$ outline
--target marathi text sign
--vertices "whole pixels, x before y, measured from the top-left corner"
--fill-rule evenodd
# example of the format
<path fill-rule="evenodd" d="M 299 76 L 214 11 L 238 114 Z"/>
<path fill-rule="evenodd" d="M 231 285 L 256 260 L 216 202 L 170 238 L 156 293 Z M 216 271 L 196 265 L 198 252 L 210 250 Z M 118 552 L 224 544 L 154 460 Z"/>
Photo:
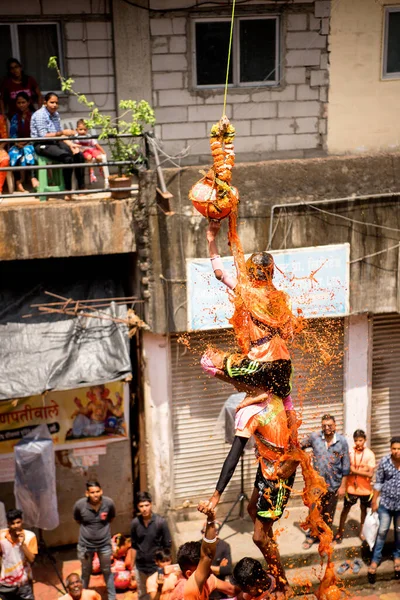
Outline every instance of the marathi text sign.
<path fill-rule="evenodd" d="M 272 251 L 276 266 L 274 280 L 276 287 L 288 293 L 291 298 L 293 310 L 301 309 L 306 318 L 346 316 L 349 311 L 349 243 L 287 250 Z M 229 327 L 229 320 L 234 310 L 226 287 L 215 279 L 209 259 L 187 259 L 188 330 L 208 330 Z M 223 257 L 222 261 L 227 272 L 235 272 L 232 257 Z"/>
<path fill-rule="evenodd" d="M 30 397 L 0 402 L 0 454 L 8 454 L 13 452 L 13 448 L 20 439 L 36 426 L 43 423 L 47 424 L 57 450 L 91 445 L 128 438 L 128 411 L 129 395 L 128 384 L 120 381 L 105 384 L 63 391 L 56 391 Z"/>

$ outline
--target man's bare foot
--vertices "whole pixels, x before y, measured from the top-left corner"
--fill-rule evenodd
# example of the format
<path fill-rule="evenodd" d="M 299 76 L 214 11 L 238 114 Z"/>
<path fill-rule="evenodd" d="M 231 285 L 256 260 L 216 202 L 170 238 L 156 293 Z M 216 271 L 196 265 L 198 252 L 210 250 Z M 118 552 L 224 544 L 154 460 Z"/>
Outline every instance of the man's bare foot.
<path fill-rule="evenodd" d="M 32 176 L 31 183 L 32 187 L 35 188 L 35 189 L 39 187 L 39 180 L 37 178 L 33 177 Z"/>
<path fill-rule="evenodd" d="M 67 201 L 71 201 L 73 199 L 71 195 L 67 194 L 65 195 L 64 196 L 64 200 Z"/>
<path fill-rule="evenodd" d="M 283 461 L 277 470 L 276 475 L 281 479 L 287 479 L 295 472 L 298 465 L 299 465 L 299 461 L 291 459 L 286 459 L 288 460 Z"/>
<path fill-rule="evenodd" d="M 16 183 L 16 188 L 18 192 L 24 193 L 26 192 L 25 188 L 24 188 L 22 183 L 20 181 Z"/>

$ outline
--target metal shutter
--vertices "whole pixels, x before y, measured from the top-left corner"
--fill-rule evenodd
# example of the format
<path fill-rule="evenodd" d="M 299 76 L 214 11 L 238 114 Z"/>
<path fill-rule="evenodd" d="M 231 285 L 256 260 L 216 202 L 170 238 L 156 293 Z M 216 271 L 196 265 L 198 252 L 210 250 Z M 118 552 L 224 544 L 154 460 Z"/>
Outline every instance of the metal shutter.
<path fill-rule="evenodd" d="M 396 314 L 374 315 L 373 320 L 373 355 L 372 378 L 372 401 L 371 424 L 371 448 L 375 453 L 378 460 L 389 453 L 390 437 L 400 434 L 400 370 L 399 366 L 400 350 L 400 315 Z"/>
<path fill-rule="evenodd" d="M 207 344 L 214 344 L 219 347 L 228 349 L 233 347 L 233 337 L 231 329 L 216 331 L 190 333 L 190 350 L 178 342 L 179 336 L 175 335 L 170 337 L 172 385 L 172 417 L 174 454 L 173 459 L 173 497 L 172 506 L 177 509 L 186 501 L 195 504 L 200 500 L 208 498 L 213 492 L 224 460 L 229 450 L 230 446 L 224 442 L 224 431 L 222 427 L 214 431 L 219 414 L 224 403 L 230 394 L 234 392 L 234 387 L 208 377 L 202 373 L 199 363 L 199 359 Z M 293 359 L 295 367 L 294 388 L 295 407 L 300 409 L 302 420 L 300 436 L 312 431 L 320 427 L 320 417 L 327 412 L 331 413 L 337 418 L 338 432 L 343 430 L 343 319 L 335 319 L 335 327 L 339 328 L 338 342 L 334 353 L 340 357 L 337 364 L 329 370 L 324 367 L 323 376 L 318 379 L 318 389 L 306 394 L 300 408 L 298 400 L 298 389 L 302 387 L 302 383 L 308 376 L 312 359 L 308 356 L 300 355 L 300 351 L 293 350 Z M 247 452 L 245 456 L 245 490 L 249 496 L 252 492 L 257 465 L 252 452 Z M 240 491 L 240 469 L 238 465 L 234 476 L 223 496 L 224 503 L 232 502 Z M 303 485 L 300 470 L 296 480 L 296 487 L 301 489 Z M 324 326 L 324 320 L 314 320 L 314 327 Z"/>

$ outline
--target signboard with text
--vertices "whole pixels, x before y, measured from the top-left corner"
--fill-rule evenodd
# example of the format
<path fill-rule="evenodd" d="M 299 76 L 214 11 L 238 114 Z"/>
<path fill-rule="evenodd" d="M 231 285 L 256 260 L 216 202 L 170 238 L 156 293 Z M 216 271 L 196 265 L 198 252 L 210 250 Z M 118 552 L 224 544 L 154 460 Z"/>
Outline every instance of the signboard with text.
<path fill-rule="evenodd" d="M 295 249 L 271 251 L 276 265 L 274 277 L 274 283 L 276 287 L 288 293 L 291 299 L 293 312 L 300 308 L 305 318 L 332 317 L 346 316 L 349 312 L 349 257 L 350 247 L 348 243 Z M 188 330 L 208 330 L 229 327 L 229 319 L 233 312 L 233 305 L 229 297 L 230 292 L 222 283 L 215 278 L 209 259 L 187 259 L 187 268 Z M 222 261 L 227 272 L 235 273 L 232 257 L 223 257 Z"/>
<path fill-rule="evenodd" d="M 87 446 L 96 446 L 112 441 L 120 440 L 128 437 L 128 425 L 129 387 L 122 380 L 101 385 L 97 385 L 70 390 L 49 392 L 45 394 L 0 402 L 0 455 L 11 454 L 16 443 L 25 435 L 35 427 L 43 423 L 47 424 L 57 450 Z"/>

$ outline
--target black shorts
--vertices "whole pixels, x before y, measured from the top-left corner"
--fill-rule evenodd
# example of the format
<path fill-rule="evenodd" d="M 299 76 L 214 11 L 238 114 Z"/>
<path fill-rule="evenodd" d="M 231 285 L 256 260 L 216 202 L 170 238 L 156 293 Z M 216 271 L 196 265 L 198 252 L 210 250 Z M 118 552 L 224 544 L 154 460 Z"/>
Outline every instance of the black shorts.
<path fill-rule="evenodd" d="M 246 355 L 238 354 L 229 354 L 224 361 L 224 373 L 228 376 L 242 383 L 255 387 L 267 389 L 280 398 L 286 398 L 291 392 L 292 365 L 291 360 L 280 359 L 275 361 L 263 362 L 249 359 Z"/>
<path fill-rule="evenodd" d="M 34 600 L 33 589 L 31 582 L 19 587 L 15 586 L 8 587 L 0 585 L 0 600 Z"/>
<path fill-rule="evenodd" d="M 258 489 L 257 510 L 257 517 L 260 521 L 271 520 L 275 521 L 280 519 L 287 504 L 290 497 L 291 491 L 295 477 L 295 473 L 285 480 L 280 479 L 276 480 L 269 480 L 265 479 L 259 465 L 254 485 Z"/>
<path fill-rule="evenodd" d="M 369 495 L 360 495 L 350 494 L 346 493 L 344 499 L 344 507 L 350 507 L 355 505 L 359 498 L 361 506 L 367 508 L 371 506 L 372 498 L 372 493 Z"/>

